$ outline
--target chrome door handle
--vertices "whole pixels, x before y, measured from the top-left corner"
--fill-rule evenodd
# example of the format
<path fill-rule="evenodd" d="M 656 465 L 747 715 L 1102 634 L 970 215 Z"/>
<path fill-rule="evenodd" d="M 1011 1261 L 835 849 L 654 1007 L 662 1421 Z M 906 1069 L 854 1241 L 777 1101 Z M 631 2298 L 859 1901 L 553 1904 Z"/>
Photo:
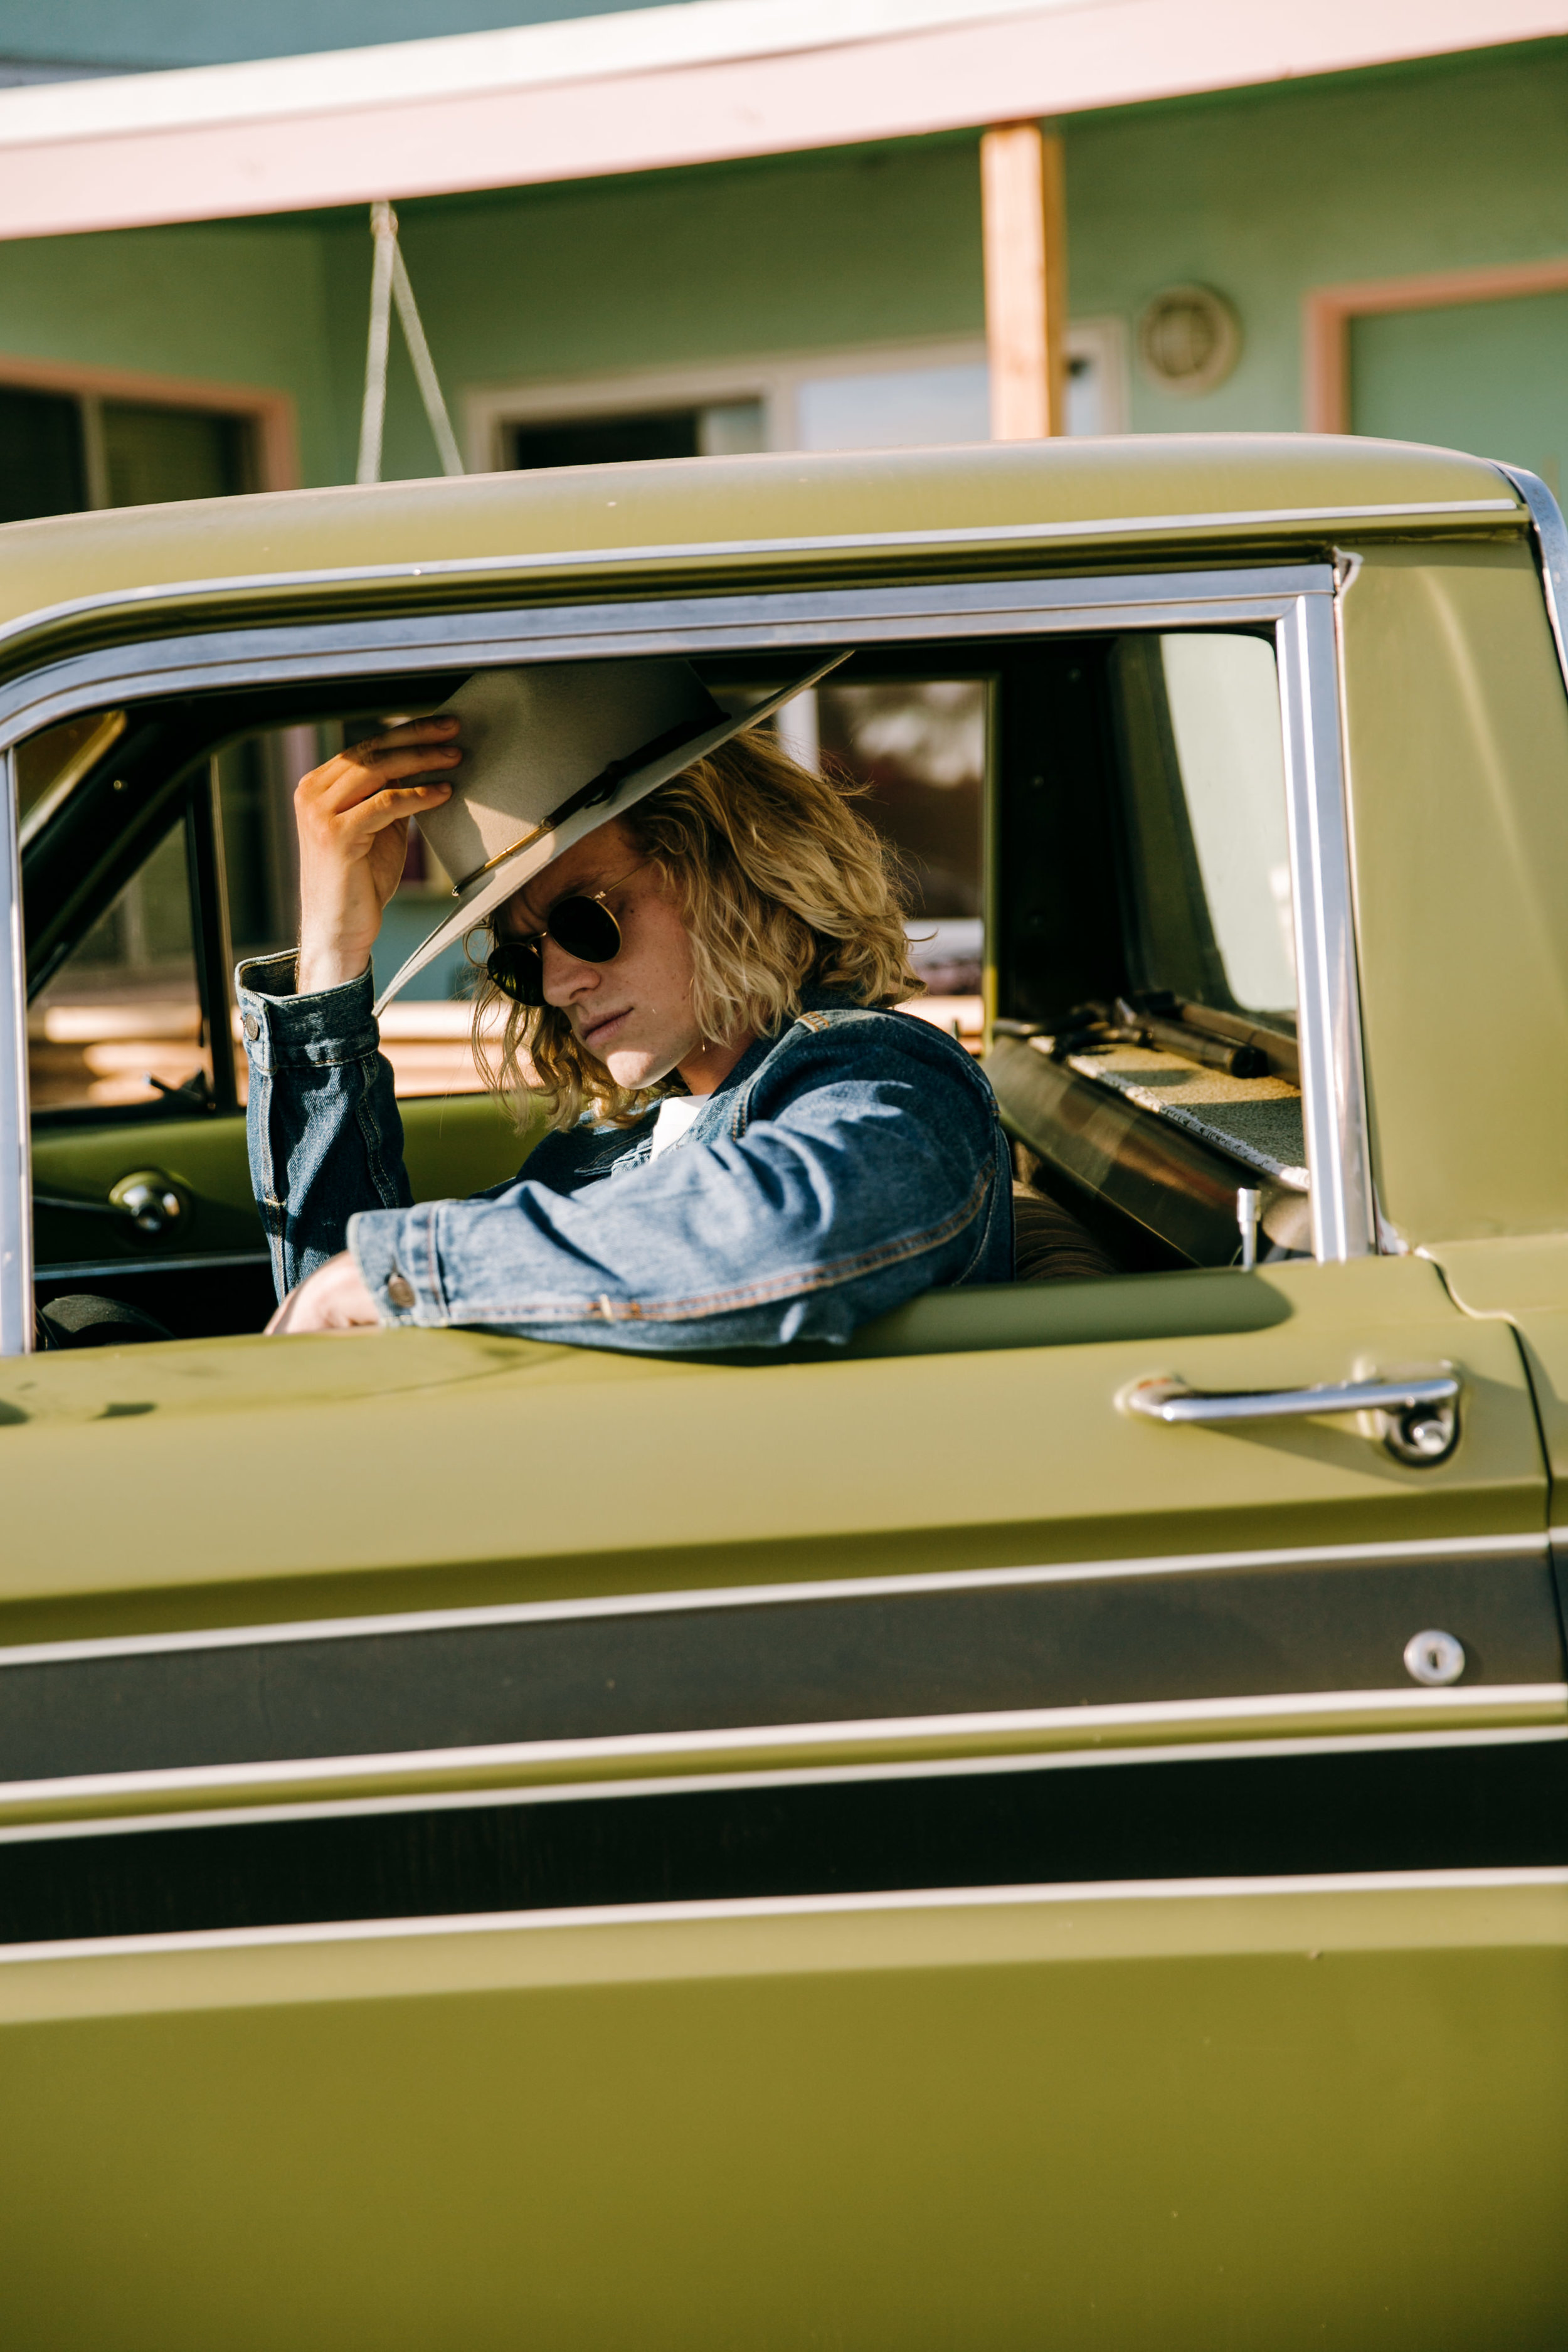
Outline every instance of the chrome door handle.
<path fill-rule="evenodd" d="M 1223 1424 L 1268 1419 L 1371 1412 L 1384 1417 L 1382 1440 L 1395 1458 L 1415 1466 L 1433 1466 L 1449 1456 L 1458 1438 L 1458 1402 L 1463 1384 L 1457 1374 L 1447 1371 L 1403 1380 L 1364 1380 L 1277 1391 L 1214 1392 L 1198 1391 L 1173 1378 L 1152 1378 L 1130 1384 L 1116 1399 L 1121 1410 L 1169 1424 Z"/>

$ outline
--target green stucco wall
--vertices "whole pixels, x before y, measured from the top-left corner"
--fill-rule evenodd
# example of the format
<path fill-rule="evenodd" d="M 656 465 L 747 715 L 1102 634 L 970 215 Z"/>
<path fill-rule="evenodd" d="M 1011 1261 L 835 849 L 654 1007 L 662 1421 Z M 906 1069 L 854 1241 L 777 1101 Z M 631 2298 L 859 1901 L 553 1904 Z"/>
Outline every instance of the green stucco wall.
<path fill-rule="evenodd" d="M 968 138 L 779 159 L 773 162 L 531 191 L 497 200 L 405 208 L 400 215 L 409 268 L 444 375 L 473 383 L 706 362 L 805 347 L 825 349 L 983 331 L 980 199 L 975 142 Z M 356 223 L 349 238 L 332 240 L 342 316 L 363 317 L 368 283 L 367 242 Z M 388 463 L 423 471 L 429 444 L 411 397 L 401 402 L 388 435 Z"/>
<path fill-rule="evenodd" d="M 1530 467 L 1562 495 L 1564 454 L 1568 452 L 1568 290 L 1478 304 L 1389 314 L 1356 320 L 1352 331 L 1354 429 L 1373 435 L 1389 434 L 1468 448 Z"/>
<path fill-rule="evenodd" d="M 1545 44 L 1459 61 L 1081 120 L 1067 126 L 1073 311 L 1132 317 L 1160 286 L 1195 278 L 1225 290 L 1242 316 L 1247 347 L 1230 382 L 1195 402 L 1163 395 L 1133 373 L 1131 421 L 1136 430 L 1290 428 L 1301 423 L 1301 299 L 1312 287 L 1568 255 L 1568 44 Z"/>
<path fill-rule="evenodd" d="M 0 352 L 27 359 L 100 366 L 286 390 L 298 403 L 306 479 L 337 479 L 338 454 L 331 379 L 331 337 L 326 334 L 324 255 L 320 230 L 300 222 L 268 220 L 0 244 Z"/>
<path fill-rule="evenodd" d="M 1568 43 L 1428 67 L 1073 121 L 1066 124 L 1073 312 L 1132 320 L 1152 291 L 1194 278 L 1221 288 L 1239 310 L 1247 342 L 1227 384 L 1194 401 L 1163 395 L 1131 369 L 1133 429 L 1288 429 L 1300 425 L 1300 301 L 1314 285 L 1568 254 Z M 960 137 L 402 206 L 405 248 L 448 394 L 471 385 L 981 332 L 983 310 L 975 140 Z M 279 386 L 297 399 L 308 480 L 353 476 L 370 258 L 363 218 L 357 212 L 0 246 L 0 352 Z M 1360 423 L 1370 429 L 1468 438 L 1498 454 L 1484 331 L 1465 401 L 1434 413 L 1418 332 L 1405 328 L 1371 353 Z M 385 456 L 389 475 L 428 472 L 434 457 L 401 354 L 395 359 Z M 1544 352 L 1558 347 L 1537 318 L 1520 331 Z M 1532 427 L 1540 457 L 1568 442 Z"/>

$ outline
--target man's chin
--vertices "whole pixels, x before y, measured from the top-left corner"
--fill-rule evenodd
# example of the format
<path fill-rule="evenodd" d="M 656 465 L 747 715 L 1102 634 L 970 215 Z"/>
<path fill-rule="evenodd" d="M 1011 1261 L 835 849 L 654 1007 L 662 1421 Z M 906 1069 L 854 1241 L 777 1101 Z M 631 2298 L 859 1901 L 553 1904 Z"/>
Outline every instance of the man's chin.
<path fill-rule="evenodd" d="M 640 1091 L 657 1084 L 669 1074 L 675 1066 L 675 1056 L 663 1056 L 649 1051 L 628 1048 L 623 1051 L 613 1050 L 602 1058 L 616 1085 L 630 1091 Z"/>

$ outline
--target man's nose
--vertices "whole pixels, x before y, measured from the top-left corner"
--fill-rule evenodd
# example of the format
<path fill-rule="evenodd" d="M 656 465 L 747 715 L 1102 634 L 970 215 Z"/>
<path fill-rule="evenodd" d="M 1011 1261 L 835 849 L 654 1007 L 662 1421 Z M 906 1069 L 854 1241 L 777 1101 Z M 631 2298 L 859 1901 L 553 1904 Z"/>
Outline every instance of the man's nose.
<path fill-rule="evenodd" d="M 547 933 L 542 944 L 542 992 L 546 1003 L 557 1008 L 565 1009 L 598 985 L 602 975 L 597 966 L 570 955 Z"/>

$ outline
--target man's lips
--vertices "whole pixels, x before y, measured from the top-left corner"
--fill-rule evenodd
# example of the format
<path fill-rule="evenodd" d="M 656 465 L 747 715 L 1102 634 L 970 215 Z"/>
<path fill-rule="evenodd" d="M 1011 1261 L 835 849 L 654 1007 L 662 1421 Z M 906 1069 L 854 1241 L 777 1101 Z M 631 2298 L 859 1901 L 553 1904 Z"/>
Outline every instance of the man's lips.
<path fill-rule="evenodd" d="M 585 1023 L 581 1033 L 582 1042 L 591 1049 L 595 1049 L 601 1043 L 608 1042 L 613 1034 L 630 1015 L 631 1007 L 605 1016 L 599 1016 L 592 1022 Z"/>

